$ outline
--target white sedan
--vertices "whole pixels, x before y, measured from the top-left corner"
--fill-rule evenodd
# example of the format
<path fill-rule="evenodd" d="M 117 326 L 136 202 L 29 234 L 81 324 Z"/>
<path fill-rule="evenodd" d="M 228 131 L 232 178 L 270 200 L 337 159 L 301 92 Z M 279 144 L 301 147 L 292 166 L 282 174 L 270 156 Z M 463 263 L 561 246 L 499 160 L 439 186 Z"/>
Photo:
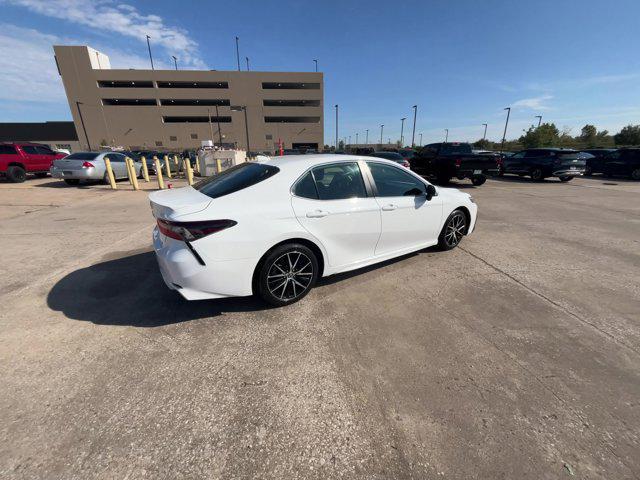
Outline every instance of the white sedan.
<path fill-rule="evenodd" d="M 188 300 L 257 295 L 269 303 L 279 306 L 296 302 L 306 295 L 319 278 L 367 266 L 435 245 L 445 250 L 453 248 L 474 229 L 477 207 L 470 195 L 451 188 L 436 188 L 421 177 L 391 161 L 370 157 L 324 154 L 275 157 L 263 163 L 243 163 L 189 187 L 153 192 L 149 197 L 157 225 L 153 233 L 153 242 L 162 275 L 168 287 L 179 292 Z"/>

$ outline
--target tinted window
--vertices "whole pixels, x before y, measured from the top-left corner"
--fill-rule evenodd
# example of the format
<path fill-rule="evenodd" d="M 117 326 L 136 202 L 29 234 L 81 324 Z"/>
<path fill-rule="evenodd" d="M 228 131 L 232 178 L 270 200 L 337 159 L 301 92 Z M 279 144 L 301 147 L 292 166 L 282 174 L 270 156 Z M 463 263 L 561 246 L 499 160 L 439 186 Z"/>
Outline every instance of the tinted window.
<path fill-rule="evenodd" d="M 17 154 L 17 153 L 14 146 L 10 145 L 0 145 L 0 154 Z"/>
<path fill-rule="evenodd" d="M 359 167 L 356 162 L 351 162 L 320 166 L 313 169 L 313 174 L 320 200 L 327 200 L 344 199 L 356 197 L 366 197 L 366 191 Z"/>
<path fill-rule="evenodd" d="M 444 154 L 472 154 L 472 149 L 469 144 L 443 144 L 439 153 Z"/>
<path fill-rule="evenodd" d="M 263 181 L 279 172 L 278 168 L 270 165 L 250 163 L 243 163 L 228 169 L 217 175 L 209 177 L 195 184 L 193 188 L 212 198 L 216 198 L 233 193 L 256 184 Z"/>
<path fill-rule="evenodd" d="M 525 154 L 525 152 L 519 152 L 510 156 L 510 158 L 519 159 L 519 158 L 523 158 Z"/>
<path fill-rule="evenodd" d="M 395 167 L 378 163 L 373 163 L 367 162 L 377 188 L 377 196 L 383 197 L 406 196 L 415 196 L 426 192 L 426 185 L 408 173 L 401 170 Z"/>
<path fill-rule="evenodd" d="M 92 152 L 77 152 L 79 153 L 74 153 L 65 157 L 65 159 L 80 160 L 92 160 L 96 158 L 99 154 L 100 153 Z"/>
<path fill-rule="evenodd" d="M 35 146 L 27 145 L 25 145 L 21 147 L 23 151 L 28 154 L 38 154 L 38 153 Z"/>
<path fill-rule="evenodd" d="M 386 159 L 396 161 L 401 161 L 404 159 L 403 156 L 398 153 L 392 152 L 374 152 L 373 156 L 375 156 Z"/>
<path fill-rule="evenodd" d="M 55 151 L 54 153 L 50 148 L 43 146 L 37 146 L 36 149 L 37 153 L 45 155 L 55 155 Z"/>
<path fill-rule="evenodd" d="M 308 172 L 295 184 L 293 192 L 296 196 L 314 199 L 318 199 L 318 194 L 313 177 L 312 173 Z"/>
<path fill-rule="evenodd" d="M 110 154 L 105 155 L 105 157 L 108 157 L 111 162 L 124 162 L 125 160 L 125 156 L 120 154 L 112 153 L 108 153 Z"/>

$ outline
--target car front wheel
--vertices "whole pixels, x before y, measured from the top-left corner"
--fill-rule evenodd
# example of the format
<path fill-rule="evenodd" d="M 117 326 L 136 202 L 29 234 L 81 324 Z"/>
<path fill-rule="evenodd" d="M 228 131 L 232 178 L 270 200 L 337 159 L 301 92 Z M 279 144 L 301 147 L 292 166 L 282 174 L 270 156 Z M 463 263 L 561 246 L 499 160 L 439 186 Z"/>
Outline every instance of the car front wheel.
<path fill-rule="evenodd" d="M 438 245 L 441 250 L 450 250 L 456 247 L 460 242 L 462 238 L 466 233 L 468 228 L 466 215 L 459 209 L 452 212 L 447 219 L 445 223 L 438 239 Z"/>
<path fill-rule="evenodd" d="M 474 186 L 479 186 L 483 185 L 486 181 L 486 176 L 482 175 L 476 175 L 471 178 L 471 181 Z"/>
<path fill-rule="evenodd" d="M 303 244 L 291 243 L 278 246 L 269 253 L 259 269 L 257 281 L 258 293 L 261 298 L 268 303 L 275 306 L 283 306 L 297 302 L 307 294 L 317 281 L 319 271 L 317 258 L 313 251 Z"/>
<path fill-rule="evenodd" d="M 542 170 L 539 168 L 535 168 L 535 169 L 531 171 L 531 176 L 532 180 L 540 182 L 541 180 L 542 182 L 544 178 Z"/>

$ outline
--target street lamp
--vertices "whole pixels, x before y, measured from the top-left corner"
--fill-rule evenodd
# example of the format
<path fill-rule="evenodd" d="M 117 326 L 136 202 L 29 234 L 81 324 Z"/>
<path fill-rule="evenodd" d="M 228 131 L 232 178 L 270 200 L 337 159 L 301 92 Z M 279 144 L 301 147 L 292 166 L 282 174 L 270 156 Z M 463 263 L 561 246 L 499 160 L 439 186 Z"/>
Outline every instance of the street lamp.
<path fill-rule="evenodd" d="M 152 70 L 154 70 L 154 66 L 151 52 L 150 45 L 150 38 L 152 38 L 148 35 L 146 35 L 147 42 L 150 59 L 151 66 Z"/>
<path fill-rule="evenodd" d="M 422 145 L 422 138 L 423 134 L 421 132 L 419 135 L 420 140 L 419 143 L 421 147 Z"/>
<path fill-rule="evenodd" d="M 503 135 L 503 136 L 501 144 L 501 148 L 500 153 L 502 154 L 504 147 L 509 118 L 510 114 L 511 107 L 507 107 L 503 109 L 508 111 L 507 115 Z"/>
<path fill-rule="evenodd" d="M 401 133 L 400 138 L 401 148 L 403 145 L 403 132 L 404 122 L 406 119 L 406 117 L 402 117 L 404 118 L 401 118 Z"/>
<path fill-rule="evenodd" d="M 79 101 L 76 101 L 76 104 L 79 115 L 81 122 L 82 127 L 87 141 L 88 148 L 91 152 L 91 147 L 87 133 L 82 114 L 80 107 L 81 103 L 82 105 L 83 103 Z"/>
<path fill-rule="evenodd" d="M 339 107 L 337 103 L 335 106 L 336 115 L 335 128 L 335 143 L 336 151 L 338 148 L 338 113 Z"/>
<path fill-rule="evenodd" d="M 232 111 L 244 111 L 245 121 L 246 138 L 247 148 L 247 155 L 249 155 L 250 150 L 249 133 L 248 124 L 247 107 L 245 106 L 231 106 L 230 109 Z"/>
<path fill-rule="evenodd" d="M 380 142 L 381 146 L 383 143 L 383 131 L 384 125 L 382 124 L 379 126 L 381 127 Z"/>
<path fill-rule="evenodd" d="M 484 130 L 483 139 L 484 140 L 486 139 L 487 127 L 488 126 L 487 123 L 486 123 L 481 124 L 484 126 Z"/>
<path fill-rule="evenodd" d="M 540 127 L 542 118 L 542 115 L 538 115 L 534 117 L 537 118 L 538 118 L 538 128 Z"/>
<path fill-rule="evenodd" d="M 237 67 L 238 71 L 242 70 L 240 69 L 239 50 L 239 37 L 237 36 L 235 37 L 236 45 L 236 49 L 237 63 Z"/>
<path fill-rule="evenodd" d="M 415 138 L 416 116 L 417 118 L 417 105 L 415 105 L 412 107 L 414 110 L 414 119 L 413 124 L 412 143 L 412 148 L 413 148 L 415 144 L 414 140 Z"/>
<path fill-rule="evenodd" d="M 316 59 L 313 60 L 315 64 L 315 72 L 318 72 L 318 60 Z"/>
<path fill-rule="evenodd" d="M 368 137 L 369 129 L 366 129 L 366 137 L 365 144 L 368 144 Z"/>
<path fill-rule="evenodd" d="M 356 142 L 355 142 L 357 146 L 358 144 L 358 135 L 360 134 L 356 133 L 355 138 L 356 136 Z"/>
<path fill-rule="evenodd" d="M 449 130 L 445 128 L 445 143 L 447 143 L 448 139 L 448 134 Z"/>
<path fill-rule="evenodd" d="M 351 136 L 348 136 L 348 145 L 352 144 L 351 143 Z"/>
<path fill-rule="evenodd" d="M 178 70 L 177 64 L 177 60 L 176 56 L 173 56 L 172 54 L 173 61 L 174 59 L 175 70 Z"/>
<path fill-rule="evenodd" d="M 245 57 L 246 61 L 247 71 L 250 71 L 249 58 L 250 57 Z"/>

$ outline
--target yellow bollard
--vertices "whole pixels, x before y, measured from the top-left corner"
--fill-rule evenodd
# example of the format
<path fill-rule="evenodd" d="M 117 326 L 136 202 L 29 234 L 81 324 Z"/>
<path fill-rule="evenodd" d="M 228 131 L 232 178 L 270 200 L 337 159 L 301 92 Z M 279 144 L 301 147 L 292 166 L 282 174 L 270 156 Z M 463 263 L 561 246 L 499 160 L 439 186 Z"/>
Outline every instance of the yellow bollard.
<path fill-rule="evenodd" d="M 110 160 L 107 156 L 104 159 L 105 163 L 108 180 L 110 185 L 113 190 L 117 189 L 117 188 Z"/>
<path fill-rule="evenodd" d="M 128 157 L 126 157 L 125 161 L 126 161 L 130 178 L 130 181 L 134 189 L 135 190 L 139 190 L 139 187 L 134 163 L 132 159 Z"/>
<path fill-rule="evenodd" d="M 143 177 L 146 182 L 150 182 L 149 177 L 148 168 L 146 162 L 146 160 L 144 156 L 142 156 L 141 159 L 142 165 L 142 169 Z"/>
<path fill-rule="evenodd" d="M 193 172 L 188 158 L 187 157 L 184 161 L 185 173 L 188 184 L 188 185 L 192 185 L 193 183 Z"/>
<path fill-rule="evenodd" d="M 217 167 L 217 173 L 221 173 L 222 169 L 222 166 L 221 159 L 216 159 Z"/>
<path fill-rule="evenodd" d="M 195 175 L 199 176 L 200 175 L 199 166 L 199 161 L 197 157 L 196 156 L 195 167 L 193 170 L 195 173 Z"/>
<path fill-rule="evenodd" d="M 163 189 L 165 188 L 163 178 L 162 170 L 160 164 L 160 162 L 156 156 L 154 156 L 153 159 L 154 161 L 158 184 L 159 189 Z"/>
<path fill-rule="evenodd" d="M 167 155 L 164 155 L 164 162 L 166 170 L 166 174 L 168 178 L 172 178 L 169 159 Z"/>

